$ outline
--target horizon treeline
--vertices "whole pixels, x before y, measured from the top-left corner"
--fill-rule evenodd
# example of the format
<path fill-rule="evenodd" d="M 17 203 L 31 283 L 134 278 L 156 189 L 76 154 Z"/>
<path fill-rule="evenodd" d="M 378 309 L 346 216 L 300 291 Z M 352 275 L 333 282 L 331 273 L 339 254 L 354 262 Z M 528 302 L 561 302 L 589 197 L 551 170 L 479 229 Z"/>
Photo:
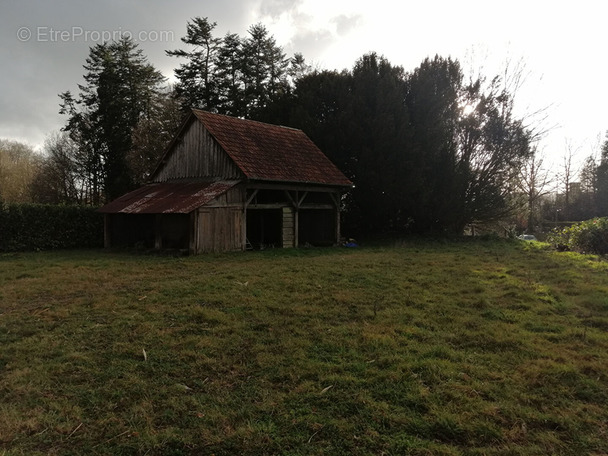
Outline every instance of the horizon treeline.
<path fill-rule="evenodd" d="M 222 37 L 214 36 L 215 23 L 198 16 L 187 23 L 182 49 L 166 51 L 180 61 L 174 71 L 177 83 L 172 87 L 130 38 L 93 45 L 85 63 L 84 83 L 78 85 L 79 93 L 61 92 L 60 112 L 67 118 L 63 131 L 48 138 L 44 157 L 38 158 L 28 189 L 30 199 L 37 202 L 100 205 L 144 183 L 190 107 L 302 129 L 355 185 L 344 197 L 344 230 L 354 235 L 377 234 L 385 232 L 462 233 L 467 224 L 517 219 L 530 230 L 543 214 L 541 202 L 549 187 L 535 151 L 540 132 L 539 126 L 515 113 L 518 74 L 466 76 L 459 60 L 437 56 L 426 58 L 410 72 L 374 52 L 361 56 L 350 70 L 314 70 L 299 52 L 289 58 L 262 24 L 251 25 L 244 38 L 231 32 Z M 608 141 L 598 162 L 587 163 L 591 216 L 602 215 L 608 190 Z M 4 154 L 0 151 L 0 199 L 11 201 L 3 191 L 2 170 Z"/>

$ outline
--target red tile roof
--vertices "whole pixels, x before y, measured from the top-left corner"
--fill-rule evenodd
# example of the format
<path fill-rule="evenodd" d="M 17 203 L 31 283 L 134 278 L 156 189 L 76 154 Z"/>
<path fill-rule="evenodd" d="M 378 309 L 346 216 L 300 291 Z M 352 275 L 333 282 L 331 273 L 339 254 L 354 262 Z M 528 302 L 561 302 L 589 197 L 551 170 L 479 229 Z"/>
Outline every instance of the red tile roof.
<path fill-rule="evenodd" d="M 328 159 L 303 131 L 295 129 L 221 115 L 193 109 L 193 114 L 202 122 L 205 127 L 246 176 L 250 179 L 319 184 L 341 186 L 352 186 L 352 182 Z"/>
<path fill-rule="evenodd" d="M 238 183 L 234 181 L 220 181 L 218 182 L 170 182 L 150 184 L 133 191 L 115 200 L 100 208 L 99 212 L 108 213 L 150 214 L 169 213 L 176 213 L 187 214 L 218 197 Z"/>

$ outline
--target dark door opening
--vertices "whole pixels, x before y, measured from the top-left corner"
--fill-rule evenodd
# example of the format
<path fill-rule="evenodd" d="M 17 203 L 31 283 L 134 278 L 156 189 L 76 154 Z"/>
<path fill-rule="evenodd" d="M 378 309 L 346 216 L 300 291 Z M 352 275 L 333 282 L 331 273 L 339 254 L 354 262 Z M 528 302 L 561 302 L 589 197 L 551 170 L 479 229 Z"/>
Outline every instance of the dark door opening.
<path fill-rule="evenodd" d="M 248 241 L 254 249 L 278 248 L 282 246 L 282 209 L 252 209 L 247 211 L 247 218 L 246 222 L 247 236 Z"/>
<path fill-rule="evenodd" d="M 108 227 L 112 247 L 126 247 L 153 248 L 155 240 L 155 216 L 147 214 L 109 214 L 109 223 Z"/>
<path fill-rule="evenodd" d="M 333 210 L 319 209 L 309 209 L 299 211 L 299 231 L 298 242 L 300 246 L 312 245 L 313 246 L 329 246 L 333 245 L 337 242 L 336 237 L 336 224 L 335 213 Z"/>

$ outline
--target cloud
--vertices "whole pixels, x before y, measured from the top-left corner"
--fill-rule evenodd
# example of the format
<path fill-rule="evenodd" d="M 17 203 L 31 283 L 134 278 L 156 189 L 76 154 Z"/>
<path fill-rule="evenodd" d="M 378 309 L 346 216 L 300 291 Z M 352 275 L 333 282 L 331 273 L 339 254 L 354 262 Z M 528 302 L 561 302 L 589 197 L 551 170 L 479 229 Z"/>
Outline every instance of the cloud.
<path fill-rule="evenodd" d="M 358 28 L 358 26 L 362 23 L 363 19 L 362 15 L 356 14 L 358 15 L 340 15 L 335 17 L 330 20 L 336 25 L 336 30 L 338 35 L 343 36 L 348 35 L 352 31 Z"/>
<path fill-rule="evenodd" d="M 165 55 L 165 50 L 178 48 L 182 45 L 180 38 L 186 33 L 186 22 L 196 16 L 207 16 L 218 23 L 216 34 L 221 36 L 231 29 L 242 33 L 250 23 L 252 9 L 257 0 L 239 0 L 235 2 L 219 2 L 211 0 L 175 0 L 169 5 L 161 0 L 106 0 L 102 2 L 84 2 L 77 0 L 22 0 L 18 2 L 3 1 L 0 19 L 0 61 L 4 62 L 0 77 L 0 138 L 14 139 L 40 146 L 48 134 L 61 128 L 66 119 L 58 114 L 59 102 L 58 94 L 67 90 L 78 92 L 77 84 L 82 83 L 83 67 L 91 46 L 103 40 L 118 37 L 122 31 L 130 33 L 151 62 L 168 77 L 179 62 Z"/>
<path fill-rule="evenodd" d="M 279 19 L 279 18 L 287 13 L 297 11 L 304 2 L 304 0 L 263 0 L 259 8 L 259 12 L 261 16 L 269 18 L 273 20 Z"/>

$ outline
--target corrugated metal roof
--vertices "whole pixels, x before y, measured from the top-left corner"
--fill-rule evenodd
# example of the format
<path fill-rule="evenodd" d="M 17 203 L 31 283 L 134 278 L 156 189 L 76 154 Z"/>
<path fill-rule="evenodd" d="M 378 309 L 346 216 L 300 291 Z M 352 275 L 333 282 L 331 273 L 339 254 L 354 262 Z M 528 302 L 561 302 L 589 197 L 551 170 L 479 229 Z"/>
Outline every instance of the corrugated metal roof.
<path fill-rule="evenodd" d="M 99 211 L 105 213 L 151 214 L 168 213 L 177 213 L 186 214 L 208 203 L 233 187 L 239 181 L 218 181 L 214 182 L 170 182 L 150 184 L 126 194 L 102 207 Z"/>
<path fill-rule="evenodd" d="M 226 116 L 193 109 L 193 113 L 203 124 L 220 145 L 249 179 L 345 186 L 352 186 L 352 182 L 332 163 L 304 132 L 300 130 Z"/>

